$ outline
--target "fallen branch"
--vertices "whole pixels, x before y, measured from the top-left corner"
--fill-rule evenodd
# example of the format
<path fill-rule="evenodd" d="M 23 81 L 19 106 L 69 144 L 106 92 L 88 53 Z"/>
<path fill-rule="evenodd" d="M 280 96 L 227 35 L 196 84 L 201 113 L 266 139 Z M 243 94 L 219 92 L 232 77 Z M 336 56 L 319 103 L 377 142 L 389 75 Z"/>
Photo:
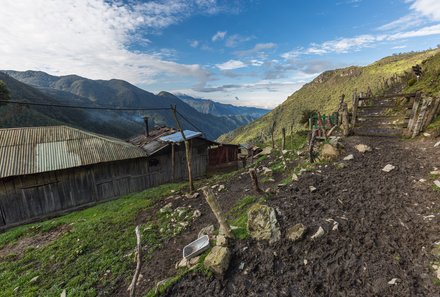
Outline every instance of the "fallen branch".
<path fill-rule="evenodd" d="M 333 132 L 338 126 L 339 125 L 334 125 L 327 133 L 326 135 L 328 139 L 329 138 Z"/>
<path fill-rule="evenodd" d="M 224 236 L 229 238 L 233 238 L 233 235 L 230 227 L 226 220 L 225 216 L 224 216 L 212 190 L 206 186 L 202 188 L 205 198 L 208 203 L 218 222 L 220 226 L 219 233 Z"/>
<path fill-rule="evenodd" d="M 133 277 L 132 281 L 128 289 L 129 292 L 130 290 L 130 297 L 134 297 L 135 295 L 136 286 L 140 272 L 142 263 L 141 258 L 141 236 L 140 232 L 139 225 L 135 227 L 136 239 L 137 237 L 136 256 L 137 264 L 134 276 Z"/>

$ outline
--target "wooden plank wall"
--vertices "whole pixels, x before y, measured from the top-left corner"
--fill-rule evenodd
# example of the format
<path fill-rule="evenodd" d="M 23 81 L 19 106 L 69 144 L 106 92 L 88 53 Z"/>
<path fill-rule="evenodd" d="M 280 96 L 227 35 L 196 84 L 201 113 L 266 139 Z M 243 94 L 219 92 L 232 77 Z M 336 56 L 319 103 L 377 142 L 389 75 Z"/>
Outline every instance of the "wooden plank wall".
<path fill-rule="evenodd" d="M 116 162 L 97 164 L 75 168 L 38 174 L 0 179 L 0 230 L 26 223 L 57 215 L 80 208 L 106 201 L 128 194 L 141 191 L 162 184 L 172 182 L 171 153 L 166 151 L 164 153 L 147 158 L 120 161 Z M 193 167 L 194 177 L 200 177 L 205 176 L 208 162 L 208 153 L 206 143 L 194 141 L 192 147 Z M 183 181 L 187 176 L 187 170 L 184 145 L 176 147 L 176 160 L 175 181 Z"/>

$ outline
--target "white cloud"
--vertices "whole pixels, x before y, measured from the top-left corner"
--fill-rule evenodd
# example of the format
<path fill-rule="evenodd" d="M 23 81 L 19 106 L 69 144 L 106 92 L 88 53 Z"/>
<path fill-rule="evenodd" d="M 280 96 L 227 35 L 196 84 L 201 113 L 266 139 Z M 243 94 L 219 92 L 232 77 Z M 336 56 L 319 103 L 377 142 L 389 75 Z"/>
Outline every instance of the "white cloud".
<path fill-rule="evenodd" d="M 427 36 L 436 35 L 440 34 L 440 24 L 436 24 L 438 25 L 434 25 L 421 28 L 417 30 L 408 31 L 394 34 L 389 36 L 388 39 L 391 40 L 395 40 L 408 38 L 419 37 Z"/>
<path fill-rule="evenodd" d="M 434 21 L 440 21 L 440 1 L 436 0 L 409 0 L 408 2 L 412 3 L 410 8 L 421 14 L 429 18 Z"/>
<path fill-rule="evenodd" d="M 215 42 L 221 40 L 223 40 L 225 37 L 227 33 L 226 31 L 218 31 L 217 33 L 212 36 L 212 41 Z"/>
<path fill-rule="evenodd" d="M 195 40 L 191 40 L 193 41 L 190 41 L 190 45 L 191 47 L 196 48 L 199 46 L 199 41 Z"/>
<path fill-rule="evenodd" d="M 155 54 L 130 51 L 128 47 L 135 38 L 139 38 L 136 32 L 141 28 L 147 31 L 155 31 L 179 22 L 184 18 L 196 13 L 212 13 L 215 9 L 215 1 L 196 0 L 192 1 L 174 0 L 153 1 L 139 4 L 125 4 L 100 0 L 2 0 L 0 12 L 0 40 L 7 41 L 0 43 L 0 64 L 2 69 L 25 70 L 29 69 L 40 70 L 60 75 L 73 73 L 89 77 L 102 79 L 121 78 L 134 83 L 151 83 L 163 76 L 189 76 L 199 81 L 205 81 L 210 74 L 198 64 L 188 65 L 165 60 L 173 56 L 173 50 L 162 50 Z"/>
<path fill-rule="evenodd" d="M 225 45 L 228 47 L 235 47 L 240 43 L 248 41 L 252 39 L 254 37 L 250 36 L 244 36 L 237 34 L 233 34 L 235 35 L 232 35 L 228 38 L 227 39 Z"/>
<path fill-rule="evenodd" d="M 416 27 L 424 23 L 425 23 L 425 19 L 418 13 L 411 13 L 409 14 L 404 16 L 396 20 L 386 24 L 379 27 L 378 30 L 384 31 L 397 30 L 405 30 L 407 29 Z"/>
<path fill-rule="evenodd" d="M 241 61 L 237 60 L 230 60 L 226 62 L 221 64 L 216 64 L 216 67 L 220 69 L 221 70 L 230 70 L 237 69 L 241 68 L 246 67 L 246 64 Z"/>
<path fill-rule="evenodd" d="M 257 43 L 253 48 L 246 50 L 238 51 L 234 53 L 240 56 L 244 56 L 251 55 L 256 53 L 263 52 L 263 51 L 275 48 L 277 45 L 274 43 Z"/>

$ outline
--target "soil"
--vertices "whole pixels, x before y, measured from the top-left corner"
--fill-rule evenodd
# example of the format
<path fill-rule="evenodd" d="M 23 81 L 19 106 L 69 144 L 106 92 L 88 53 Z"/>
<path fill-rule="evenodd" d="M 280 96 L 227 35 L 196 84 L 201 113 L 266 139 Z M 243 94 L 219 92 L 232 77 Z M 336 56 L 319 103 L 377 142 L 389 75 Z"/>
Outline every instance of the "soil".
<path fill-rule="evenodd" d="M 15 243 L 10 245 L 7 245 L 0 249 L 0 260 L 5 257 L 18 257 L 22 256 L 27 249 L 32 248 L 40 248 L 45 246 L 49 244 L 58 238 L 70 229 L 70 226 L 61 226 L 47 232 L 38 234 L 30 237 L 24 237 L 20 239 Z"/>
<path fill-rule="evenodd" d="M 350 137 L 345 142 L 345 151 L 341 158 L 349 154 L 354 154 L 354 160 L 342 161 L 323 167 L 318 171 L 303 173 L 298 181 L 284 187 L 267 202 L 276 209 L 283 234 L 282 239 L 271 246 L 264 242 L 258 242 L 251 239 L 232 243 L 233 256 L 228 270 L 222 279 L 198 273 L 190 273 L 168 289 L 164 296 L 440 296 L 440 286 L 433 283 L 434 275 L 430 267 L 434 257 L 430 252 L 436 242 L 440 242 L 440 193 L 433 189 L 429 172 L 440 167 L 440 148 L 433 148 L 434 140 L 416 141 L 381 138 Z M 215 222 L 203 200 L 198 200 L 196 206 L 204 213 L 199 225 L 192 227 L 166 245 L 158 254 L 154 263 L 149 263 L 144 273 L 146 281 L 154 283 L 161 278 L 175 274 L 174 264 L 179 260 L 183 245 L 192 239 L 202 226 Z M 232 205 L 235 199 L 242 196 L 242 187 L 250 187 L 247 178 L 245 182 L 237 180 L 227 185 L 228 191 L 221 201 L 225 210 Z M 284 238 L 285 230 L 298 222 L 308 227 L 305 239 L 294 243 Z M 370 145 L 374 151 L 361 154 L 353 147 L 360 143 Z M 314 240 L 309 239 L 321 226 L 325 231 L 324 235 Z M 397 167 L 390 172 L 383 172 L 382 168 L 389 163 Z M 309 186 L 317 187 L 317 192 L 310 193 Z"/>

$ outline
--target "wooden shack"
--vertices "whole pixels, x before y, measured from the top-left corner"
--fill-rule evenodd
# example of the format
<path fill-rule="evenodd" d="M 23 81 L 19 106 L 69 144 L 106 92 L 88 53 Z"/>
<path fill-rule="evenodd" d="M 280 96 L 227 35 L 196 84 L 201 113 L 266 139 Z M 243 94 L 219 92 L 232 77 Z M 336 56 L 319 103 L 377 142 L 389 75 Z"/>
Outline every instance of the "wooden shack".
<path fill-rule="evenodd" d="M 156 184 L 153 176 L 154 169 L 150 168 L 146 153 L 137 147 L 120 140 L 91 133 L 65 126 L 42 127 L 0 129 L 0 229 L 37 220 L 108 200 L 130 193 L 143 190 Z"/>
<path fill-rule="evenodd" d="M 171 128 L 161 127 L 127 140 L 131 143 L 143 149 L 149 157 L 149 162 L 156 165 L 156 175 L 159 183 L 175 181 L 180 181 L 186 179 L 188 175 L 184 141 L 181 133 Z M 202 177 L 206 175 L 209 161 L 208 151 L 212 145 L 217 145 L 217 143 L 203 138 L 202 133 L 189 130 L 184 130 L 185 137 L 190 142 L 190 146 L 192 159 L 192 169 L 194 178 Z"/>

